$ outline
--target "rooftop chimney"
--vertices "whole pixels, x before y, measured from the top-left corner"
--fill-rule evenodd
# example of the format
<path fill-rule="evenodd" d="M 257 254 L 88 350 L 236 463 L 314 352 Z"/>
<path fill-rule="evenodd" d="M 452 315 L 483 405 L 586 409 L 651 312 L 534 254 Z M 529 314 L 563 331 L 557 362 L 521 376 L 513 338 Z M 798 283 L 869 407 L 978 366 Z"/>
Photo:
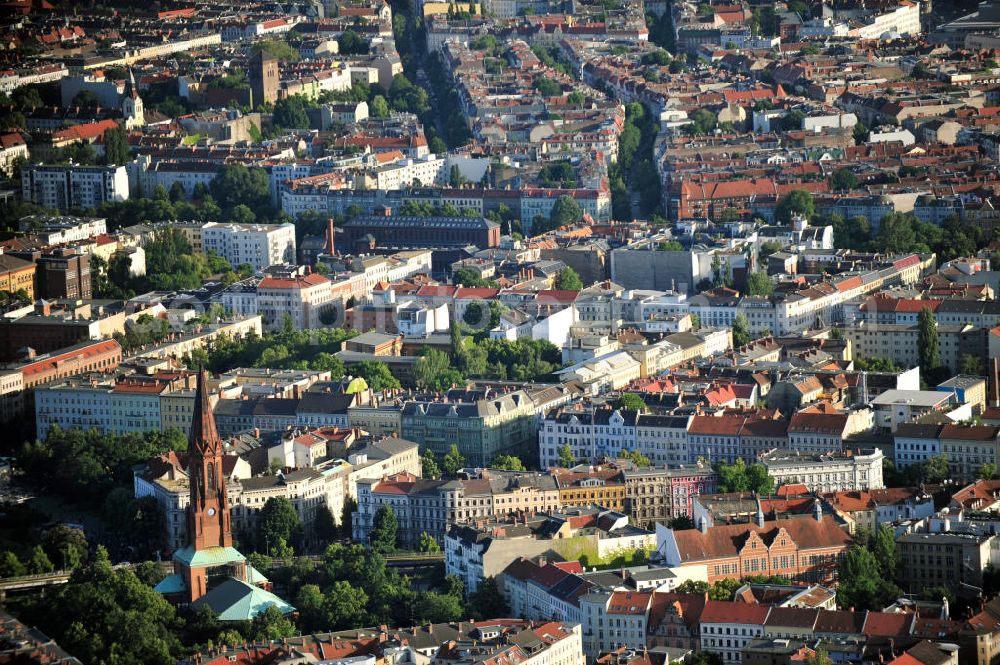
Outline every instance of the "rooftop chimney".
<path fill-rule="evenodd" d="M 1000 407 L 1000 368 L 1000 359 L 993 357 L 990 362 L 990 375 L 988 381 L 990 384 L 989 391 L 990 389 L 989 404 L 995 407 Z"/>
<path fill-rule="evenodd" d="M 334 222 L 333 218 L 328 218 L 327 222 L 326 237 L 326 253 L 331 256 L 333 256 L 335 251 L 334 238 Z"/>

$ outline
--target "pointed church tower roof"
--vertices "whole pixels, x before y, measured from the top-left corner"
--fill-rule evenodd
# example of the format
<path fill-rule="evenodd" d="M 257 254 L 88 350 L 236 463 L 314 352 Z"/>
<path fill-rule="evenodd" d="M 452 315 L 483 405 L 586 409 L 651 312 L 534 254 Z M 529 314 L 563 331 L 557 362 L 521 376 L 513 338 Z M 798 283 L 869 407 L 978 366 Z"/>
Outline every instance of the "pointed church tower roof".
<path fill-rule="evenodd" d="M 128 83 L 129 91 L 128 95 L 134 99 L 138 97 L 138 90 L 134 76 L 133 70 L 130 67 L 129 72 L 129 81 Z"/>
<path fill-rule="evenodd" d="M 189 439 L 189 452 L 193 453 L 198 449 L 203 450 L 212 449 L 220 445 L 221 441 L 217 429 L 209 397 L 208 383 L 208 372 L 204 369 L 200 369 L 198 377 L 192 424 Z"/>

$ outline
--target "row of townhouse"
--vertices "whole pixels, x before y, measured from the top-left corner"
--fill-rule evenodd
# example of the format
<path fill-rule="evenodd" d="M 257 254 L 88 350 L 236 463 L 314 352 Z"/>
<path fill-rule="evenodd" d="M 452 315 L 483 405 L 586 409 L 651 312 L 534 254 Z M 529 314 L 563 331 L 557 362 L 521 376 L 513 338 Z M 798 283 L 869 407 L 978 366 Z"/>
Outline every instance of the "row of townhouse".
<path fill-rule="evenodd" d="M 1000 324 L 1000 302 L 993 300 L 967 300 L 955 298 L 941 299 L 899 299 L 881 296 L 877 296 L 850 303 L 844 303 L 844 322 L 849 323 L 863 322 L 868 325 L 888 325 L 912 326 L 917 324 L 921 312 L 926 308 L 931 311 L 937 324 L 941 326 L 959 326 L 968 325 L 978 328 L 992 328 Z"/>
<path fill-rule="evenodd" d="M 984 464 L 997 465 L 1000 461 L 1000 428 L 991 425 L 958 424 L 904 423 L 898 426 L 894 434 L 894 463 L 898 469 L 921 464 L 933 457 L 944 455 L 948 458 L 950 477 L 960 481 L 971 481 L 978 477 L 979 471 Z"/>
<path fill-rule="evenodd" d="M 733 601 L 708 600 L 705 596 L 664 591 L 644 592 L 621 588 L 593 590 L 580 598 L 580 621 L 583 632 L 583 650 L 590 659 L 623 646 L 640 652 L 657 647 L 716 653 L 726 665 L 751 660 L 762 640 L 801 640 L 849 659 L 858 659 L 874 651 L 890 657 L 897 650 L 910 648 L 926 640 L 942 643 L 962 643 L 963 651 L 975 647 L 974 631 L 964 621 L 930 618 L 922 619 L 911 613 L 835 610 Z"/>
<path fill-rule="evenodd" d="M 844 304 L 863 295 L 878 292 L 889 286 L 913 284 L 933 267 L 933 260 L 913 255 L 893 262 L 891 267 L 815 285 L 780 298 L 746 297 L 725 302 L 709 301 L 710 307 L 696 310 L 692 306 L 692 313 L 706 316 L 701 321 L 712 321 L 721 317 L 731 325 L 738 313 L 746 316 L 752 333 L 761 333 L 767 329 L 778 335 L 804 331 L 818 324 L 826 325 L 843 320 Z M 720 306 L 731 311 L 725 314 L 713 312 L 714 306 Z M 915 266 L 920 266 L 919 270 L 911 270 Z"/>
<path fill-rule="evenodd" d="M 567 446 L 574 459 L 590 461 L 616 457 L 622 451 L 638 451 L 656 464 L 669 465 L 696 464 L 702 459 L 714 462 L 734 463 L 737 459 L 754 460 L 769 450 L 789 448 L 808 455 L 843 451 L 847 437 L 872 428 L 872 412 L 868 409 L 840 412 L 823 409 L 805 409 L 792 415 L 789 420 L 778 419 L 753 411 L 741 414 L 670 416 L 638 413 L 627 409 L 592 408 L 588 410 L 578 404 L 549 412 L 539 429 L 539 457 L 542 467 L 557 466 Z M 864 478 L 853 490 L 880 486 L 880 478 Z"/>
<path fill-rule="evenodd" d="M 270 266 L 262 278 L 255 277 L 236 283 L 213 295 L 213 300 L 221 304 L 227 313 L 245 316 L 261 314 L 264 330 L 280 330 L 289 319 L 294 329 L 300 330 L 340 324 L 344 307 L 349 299 L 361 300 L 366 298 L 379 282 L 400 280 L 418 273 L 429 272 L 431 263 L 431 251 L 402 252 L 389 257 L 366 257 L 346 266 L 348 270 L 327 276 L 310 272 L 308 268 L 285 265 Z"/>
<path fill-rule="evenodd" d="M 630 525 L 627 515 L 596 505 L 567 506 L 567 507 L 529 515 L 500 515 L 493 519 L 482 519 L 452 525 L 447 532 L 444 544 L 446 573 L 461 578 L 467 593 L 474 593 L 484 579 L 497 577 L 513 563 L 524 558 L 554 554 L 567 560 L 570 566 L 581 567 L 580 561 L 597 564 L 640 551 L 649 553 L 655 546 L 655 533 Z M 545 604 L 532 602 L 529 595 L 528 605 L 537 608 Z M 571 612 L 560 616 L 576 616 Z"/>

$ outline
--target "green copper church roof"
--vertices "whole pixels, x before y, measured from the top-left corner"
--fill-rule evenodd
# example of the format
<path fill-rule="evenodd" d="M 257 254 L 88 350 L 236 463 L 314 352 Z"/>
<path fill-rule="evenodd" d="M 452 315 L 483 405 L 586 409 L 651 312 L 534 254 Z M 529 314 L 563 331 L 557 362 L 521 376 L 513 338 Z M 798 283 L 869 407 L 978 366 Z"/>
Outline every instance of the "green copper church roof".
<path fill-rule="evenodd" d="M 163 580 L 154 587 L 154 590 L 162 594 L 172 594 L 181 593 L 186 590 L 186 584 L 182 575 L 176 574 L 171 574 L 166 576 Z"/>
<path fill-rule="evenodd" d="M 214 610 L 221 621 L 249 621 L 273 605 L 283 614 L 288 614 L 294 612 L 295 608 L 271 592 L 233 578 L 229 578 L 211 590 L 192 604 L 194 608 L 206 604 Z"/>
<path fill-rule="evenodd" d="M 212 547 L 196 551 L 191 545 L 175 552 L 173 556 L 174 560 L 178 561 L 191 568 L 212 567 L 229 564 L 245 562 L 245 558 L 239 551 L 232 547 Z"/>

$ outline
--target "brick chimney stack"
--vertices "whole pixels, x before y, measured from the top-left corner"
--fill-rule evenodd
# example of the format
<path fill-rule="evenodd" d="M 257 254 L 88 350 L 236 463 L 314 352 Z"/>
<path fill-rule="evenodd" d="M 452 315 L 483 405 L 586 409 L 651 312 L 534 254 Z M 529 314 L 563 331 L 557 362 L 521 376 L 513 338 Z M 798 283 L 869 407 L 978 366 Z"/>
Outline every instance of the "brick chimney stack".
<path fill-rule="evenodd" d="M 993 357 L 990 361 L 990 371 L 988 379 L 989 401 L 990 405 L 996 407 L 1000 406 L 1000 359 Z"/>
<path fill-rule="evenodd" d="M 334 239 L 334 222 L 333 218 L 328 218 L 327 222 L 326 239 L 326 251 L 328 255 L 333 256 L 335 248 Z"/>

